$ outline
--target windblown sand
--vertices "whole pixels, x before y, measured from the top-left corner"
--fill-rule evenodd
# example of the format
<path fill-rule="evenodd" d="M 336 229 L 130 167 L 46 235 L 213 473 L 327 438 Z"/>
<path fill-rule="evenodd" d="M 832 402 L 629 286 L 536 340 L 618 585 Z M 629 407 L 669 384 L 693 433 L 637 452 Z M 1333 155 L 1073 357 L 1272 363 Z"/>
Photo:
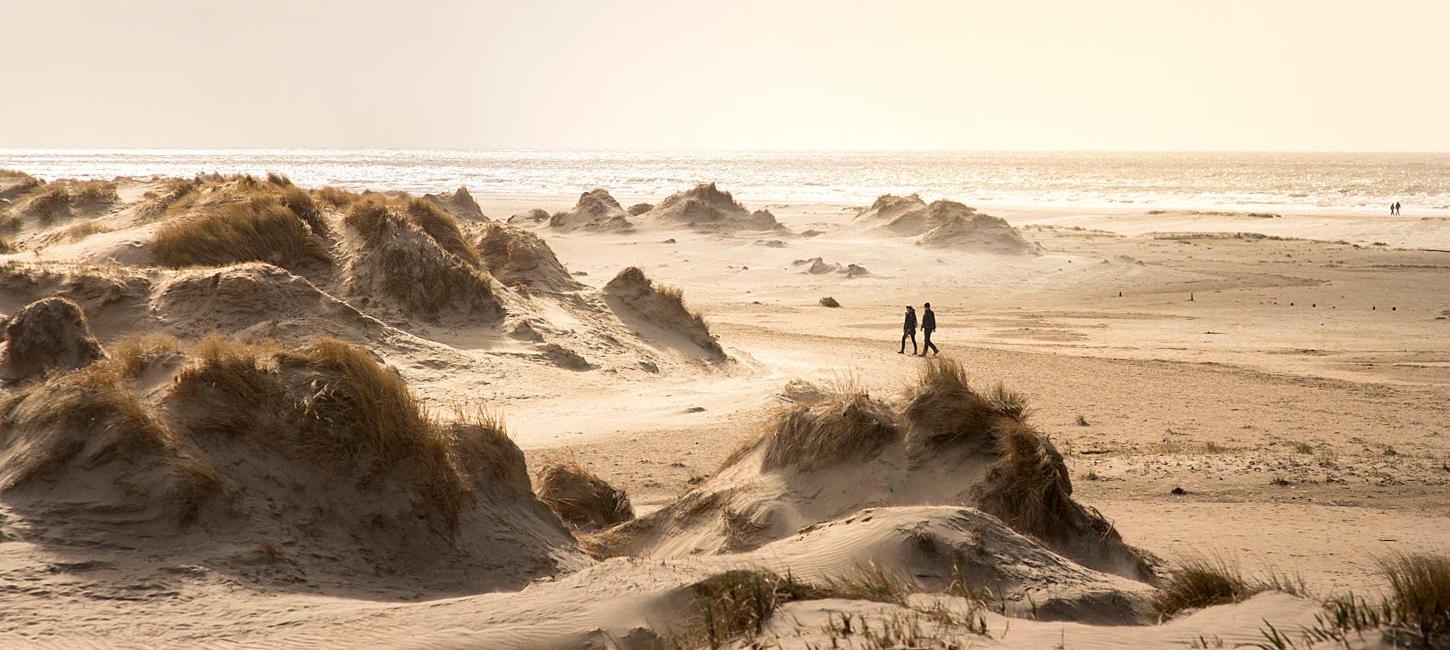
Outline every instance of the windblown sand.
<path fill-rule="evenodd" d="M 533 471 L 558 462 L 580 467 L 627 494 L 634 515 L 665 533 L 626 540 L 633 551 L 601 562 L 564 543 L 474 581 L 369 574 L 346 550 L 375 540 L 283 538 L 205 553 L 178 550 L 176 539 L 229 543 L 206 522 L 137 535 L 128 510 L 106 512 L 105 527 L 59 526 L 71 486 L 56 478 L 44 513 L 21 506 L 24 496 L 0 495 L 0 635 L 7 647 L 648 647 L 688 617 L 689 585 L 728 568 L 757 567 L 823 580 L 869 561 L 910 570 L 925 584 L 940 578 L 902 548 L 926 536 L 945 546 L 998 552 L 1002 585 L 1046 585 L 1070 615 L 1030 620 L 1021 604 L 983 614 L 987 634 L 970 636 L 973 647 L 1184 647 L 1193 639 L 1259 642 L 1263 620 L 1288 629 L 1314 623 L 1316 602 L 1275 592 L 1151 625 L 1118 626 L 1130 608 L 1102 594 L 1146 595 L 1152 586 L 1015 531 L 973 509 L 969 493 L 908 485 L 940 467 L 920 465 L 886 441 L 878 462 L 793 484 L 735 453 L 769 426 L 769 414 L 804 394 L 786 385 L 848 386 L 890 402 L 914 386 L 924 360 L 897 353 L 903 306 L 932 302 L 940 328 L 932 339 L 983 388 L 999 383 L 1026 396 L 1030 423 L 1060 451 L 1077 502 L 1097 509 L 1127 544 L 1169 562 L 1190 552 L 1233 557 L 1251 571 L 1298 572 L 1316 594 L 1381 589 L 1374 558 L 1393 552 L 1450 551 L 1450 220 L 1348 215 L 1152 215 L 1139 212 L 985 210 L 1021 233 L 970 234 L 961 246 L 934 246 L 853 226 L 860 206 L 764 204 L 670 213 L 667 197 L 589 197 L 583 210 L 573 197 L 445 197 L 467 240 L 485 256 L 474 265 L 438 255 L 426 232 L 396 215 L 397 239 L 377 240 L 346 228 L 342 210 L 327 209 L 331 262 L 170 269 L 155 259 L 149 242 L 165 220 L 143 216 L 144 192 L 164 192 L 160 181 L 125 181 L 112 207 L 75 206 L 67 217 L 27 217 L 5 238 L 18 249 L 1 257 L 0 312 L 7 318 L 38 299 L 61 294 L 84 308 L 90 332 L 108 351 L 126 337 L 163 332 L 190 344 L 210 333 L 291 347 L 323 334 L 372 350 L 434 414 L 481 403 L 501 418 Z M 921 615 L 941 597 L 923 591 L 903 603 L 811 599 L 782 606 L 759 637 L 782 647 L 826 647 L 842 613 L 886 621 Z M 563 538 L 563 524 L 510 528 L 515 508 L 538 517 L 543 505 L 511 503 L 479 513 L 486 552 L 508 560 L 513 546 Z M 692 330 L 691 320 L 605 288 L 627 266 L 683 292 L 687 307 L 703 313 L 710 333 Z M 446 266 L 448 293 L 396 284 L 390 261 Z M 326 505 L 318 496 L 287 504 L 279 487 L 268 494 L 276 517 Z M 573 533 L 583 549 L 610 544 L 604 517 Z M 714 494 L 707 525 L 677 514 L 682 503 Z M 277 474 L 303 494 L 318 487 L 303 471 Z M 173 380 L 160 373 L 138 390 L 159 396 Z M 488 223 L 543 209 L 506 231 Z M 637 213 L 618 208 L 641 201 L 665 207 Z M 1013 252 L 966 244 L 1010 241 Z"/>

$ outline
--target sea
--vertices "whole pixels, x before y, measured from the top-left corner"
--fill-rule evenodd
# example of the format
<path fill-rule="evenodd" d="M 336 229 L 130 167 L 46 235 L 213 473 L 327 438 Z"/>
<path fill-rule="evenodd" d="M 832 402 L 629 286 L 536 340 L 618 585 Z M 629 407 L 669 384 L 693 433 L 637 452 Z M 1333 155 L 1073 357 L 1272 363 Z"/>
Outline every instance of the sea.
<path fill-rule="evenodd" d="M 1385 213 L 1398 200 L 1406 214 L 1450 216 L 1450 154 L 1407 153 L 975 152 L 668 152 L 354 149 L 350 150 L 237 149 L 217 150 L 0 150 L 0 169 L 16 169 L 47 179 L 170 176 L 188 177 L 202 172 L 249 173 L 280 172 L 303 186 L 333 185 L 349 189 L 401 189 L 416 193 L 446 191 L 461 186 L 480 196 L 571 196 L 600 186 L 629 199 L 659 198 L 699 182 L 716 182 L 745 202 L 805 202 L 864 204 L 885 193 L 919 193 L 926 199 L 949 198 L 980 206 L 1225 211 L 1279 211 Z"/>

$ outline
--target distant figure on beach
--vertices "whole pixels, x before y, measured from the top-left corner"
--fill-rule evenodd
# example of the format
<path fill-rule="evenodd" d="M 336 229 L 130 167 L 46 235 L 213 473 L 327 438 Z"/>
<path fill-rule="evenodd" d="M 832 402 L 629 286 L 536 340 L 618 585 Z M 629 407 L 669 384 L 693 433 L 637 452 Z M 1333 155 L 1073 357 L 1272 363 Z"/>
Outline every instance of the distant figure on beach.
<path fill-rule="evenodd" d="M 915 334 L 917 326 L 917 316 L 912 306 L 906 306 L 905 318 L 903 325 L 903 332 L 899 354 L 904 354 L 904 347 L 909 336 L 913 349 L 913 355 L 916 355 L 918 351 L 917 343 Z"/>
<path fill-rule="evenodd" d="M 921 356 L 925 357 L 928 350 L 932 351 L 934 355 L 939 356 L 939 349 L 932 343 L 931 338 L 933 332 L 936 328 L 936 320 L 929 302 L 924 304 L 924 314 L 922 320 L 921 328 L 924 333 L 924 342 Z"/>
<path fill-rule="evenodd" d="M 1392 207 L 1392 214 L 1397 215 L 1401 215 L 1401 205 L 1397 200 Z"/>

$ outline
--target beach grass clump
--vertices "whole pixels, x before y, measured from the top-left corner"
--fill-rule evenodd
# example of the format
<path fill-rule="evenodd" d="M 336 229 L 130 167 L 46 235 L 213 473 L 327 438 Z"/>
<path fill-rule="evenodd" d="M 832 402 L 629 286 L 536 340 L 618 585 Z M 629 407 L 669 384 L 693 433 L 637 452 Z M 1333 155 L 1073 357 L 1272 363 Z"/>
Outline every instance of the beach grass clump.
<path fill-rule="evenodd" d="M 115 342 L 109 346 L 110 360 L 111 365 L 122 378 L 135 379 L 140 377 L 150 368 L 164 359 L 183 354 L 185 347 L 177 338 L 168 334 L 154 332 L 141 335 L 127 337 Z"/>
<path fill-rule="evenodd" d="M 64 238 L 70 241 L 78 241 L 95 234 L 100 234 L 110 232 L 110 229 L 93 222 L 84 222 L 71 227 L 65 230 L 63 234 Z"/>
<path fill-rule="evenodd" d="M 310 195 L 305 190 L 288 184 L 281 190 L 277 200 L 311 228 L 312 233 L 320 237 L 327 235 L 330 230 L 324 217 Z"/>
<path fill-rule="evenodd" d="M 996 516 L 1013 529 L 1047 540 L 1067 540 L 1082 532 L 1084 524 L 1106 524 L 1094 518 L 1084 519 L 1085 509 L 1072 501 L 1070 479 L 1061 457 L 1043 436 L 1026 424 L 1005 418 L 993 425 L 993 435 L 997 442 L 998 456 L 975 491 L 982 510 Z"/>
<path fill-rule="evenodd" d="M 929 360 L 921 369 L 917 382 L 910 391 L 904 413 L 909 424 L 912 445 L 920 452 L 931 453 L 947 448 L 962 450 L 970 454 L 988 454 L 999 447 L 996 431 L 1010 429 L 1015 424 L 1025 424 L 1028 414 L 1025 397 L 999 384 L 985 392 L 973 390 L 965 366 L 951 357 Z"/>
<path fill-rule="evenodd" d="M 921 591 L 920 586 L 908 575 L 888 569 L 873 561 L 859 563 L 843 573 L 825 578 L 821 584 L 831 597 L 905 605 L 910 594 Z"/>
<path fill-rule="evenodd" d="M 284 350 L 271 342 L 251 343 L 211 335 L 188 350 L 191 361 L 177 373 L 170 396 L 173 411 L 181 414 L 185 432 L 197 438 L 255 445 L 353 480 L 358 488 L 412 490 L 416 496 L 410 501 L 420 516 L 442 524 L 442 530 L 455 533 L 463 507 L 483 489 L 518 496 L 530 494 L 523 452 L 509 439 L 502 423 L 483 410 L 457 411 L 455 420 L 444 424 L 430 416 L 400 376 L 375 360 L 367 350 L 335 339 L 321 338 L 297 348 Z"/>
<path fill-rule="evenodd" d="M 325 186 L 315 191 L 317 200 L 330 206 L 336 209 L 346 208 L 363 197 L 359 194 L 331 186 Z"/>
<path fill-rule="evenodd" d="M 361 236 L 361 244 L 349 270 L 348 282 L 353 291 L 385 295 L 399 302 L 409 311 L 427 318 L 435 318 L 445 312 L 468 314 L 472 317 L 496 318 L 505 311 L 492 277 L 483 270 L 452 253 L 408 217 L 398 212 L 379 198 L 368 198 L 353 205 L 343 219 L 343 226 Z"/>
<path fill-rule="evenodd" d="M 817 599 L 827 597 L 824 590 L 796 580 L 789 575 L 784 576 L 765 570 L 738 569 L 710 576 L 691 587 L 698 616 L 698 626 L 696 644 L 682 644 L 694 647 L 722 648 L 738 638 L 752 639 L 761 633 L 764 625 L 781 605 L 791 602 Z"/>
<path fill-rule="evenodd" d="M 455 406 L 449 421 L 435 424 L 454 455 L 457 467 L 464 481 L 482 479 L 494 489 L 506 488 L 519 495 L 533 495 L 524 454 L 511 438 L 503 421 L 497 414 L 480 405 Z"/>
<path fill-rule="evenodd" d="M 49 221 L 69 215 L 71 198 L 70 193 L 64 185 L 58 184 L 51 184 L 28 196 L 16 206 L 15 213 L 22 217 L 39 219 L 43 221 Z"/>
<path fill-rule="evenodd" d="M 92 180 L 73 183 L 70 189 L 72 206 L 79 208 L 85 208 L 102 207 L 113 203 L 119 199 L 114 182 L 98 180 Z"/>
<path fill-rule="evenodd" d="M 358 233 L 366 240 L 372 240 L 376 238 L 385 226 L 388 220 L 390 211 L 386 203 L 380 199 L 373 197 L 368 197 L 352 203 L 343 220 L 344 225 Z"/>
<path fill-rule="evenodd" d="M 51 373 L 76 369 L 106 358 L 106 353 L 90 331 L 89 321 L 81 307 L 70 299 L 60 296 L 49 296 L 23 306 L 0 323 L 4 346 L 0 350 L 0 368 L 10 380 L 26 380 L 42 378 Z"/>
<path fill-rule="evenodd" d="M 1225 558 L 1211 558 L 1203 556 L 1191 556 L 1181 560 L 1172 568 L 1151 599 L 1151 605 L 1161 619 L 1167 619 L 1183 611 L 1237 602 L 1263 591 L 1263 587 L 1248 580 L 1238 564 Z"/>
<path fill-rule="evenodd" d="M 298 406 L 303 417 L 301 425 L 310 451 L 319 459 L 342 462 L 351 467 L 363 466 L 363 481 L 407 464 L 417 474 L 429 506 L 450 517 L 457 517 L 469 490 L 450 453 L 448 441 L 400 377 L 375 361 L 367 351 L 338 340 L 323 338 L 303 347 L 278 354 L 275 361 L 282 372 L 302 373 L 306 385 L 315 387 L 315 392 L 303 396 Z"/>
<path fill-rule="evenodd" d="M 260 261 L 291 269 L 313 261 L 327 263 L 331 260 L 326 244 L 297 214 L 275 198 L 266 197 L 211 206 L 192 214 L 174 218 L 159 228 L 153 237 L 152 248 L 159 261 L 171 267 L 204 266 L 220 266 L 252 261 Z"/>
<path fill-rule="evenodd" d="M 54 220 L 68 217 L 79 211 L 93 211 L 107 207 L 118 200 L 115 182 L 96 180 L 84 181 L 62 180 L 40 186 L 38 189 L 26 195 L 14 208 L 15 215 L 26 218 L 34 218 L 47 223 Z"/>
<path fill-rule="evenodd" d="M 478 252 L 474 248 L 466 239 L 460 229 L 455 218 L 429 200 L 413 198 L 407 202 L 405 213 L 408 219 L 417 225 L 445 250 L 476 268 L 481 262 Z"/>
<path fill-rule="evenodd" d="M 214 468 L 184 452 L 179 440 L 139 397 L 131 391 L 115 365 L 105 360 L 74 371 L 50 376 L 44 381 L 33 384 L 0 411 L 0 441 L 10 453 L 0 454 L 0 491 L 76 466 L 90 472 L 103 465 L 118 463 L 125 470 L 149 466 L 161 469 L 165 488 L 151 494 L 165 512 L 184 525 L 193 521 L 206 501 L 222 492 L 222 484 Z M 118 478 L 118 487 L 134 489 L 124 478 Z"/>
<path fill-rule="evenodd" d="M 1355 647 L 1368 639 L 1366 632 L 1379 632 L 1382 646 L 1401 648 L 1450 648 L 1450 557 L 1436 554 L 1398 553 L 1378 559 L 1380 572 L 1389 586 L 1389 592 L 1374 600 L 1350 592 L 1327 599 L 1313 626 L 1303 626 L 1297 631 L 1281 630 L 1266 621 L 1261 631 L 1265 641 L 1257 647 L 1280 649 L 1303 647 Z"/>
<path fill-rule="evenodd" d="M 859 462 L 873 457 L 885 447 L 901 438 L 901 433 L 888 407 L 859 388 L 845 390 L 833 390 L 824 401 L 810 405 L 789 405 L 782 407 L 768 423 L 758 443 L 765 447 L 761 469 L 770 470 L 789 468 L 805 471 L 851 462 Z"/>
<path fill-rule="evenodd" d="M 169 213 L 180 211 L 193 206 L 201 195 L 197 190 L 201 183 L 191 179 L 173 179 L 166 182 L 166 186 L 159 192 L 148 192 L 143 203 L 137 208 L 137 217 L 147 220 L 157 218 Z"/>
<path fill-rule="evenodd" d="M 1390 586 L 1388 600 L 1392 617 L 1391 624 L 1405 630 L 1433 647 L 1437 644 L 1450 644 L 1450 557 L 1442 555 L 1416 554 L 1395 554 L 1379 560 L 1380 569 Z"/>
<path fill-rule="evenodd" d="M 538 473 L 535 481 L 537 497 L 552 509 L 565 524 L 578 531 L 591 531 L 606 528 L 634 518 L 633 508 L 625 491 L 614 487 L 575 461 L 546 464 Z"/>

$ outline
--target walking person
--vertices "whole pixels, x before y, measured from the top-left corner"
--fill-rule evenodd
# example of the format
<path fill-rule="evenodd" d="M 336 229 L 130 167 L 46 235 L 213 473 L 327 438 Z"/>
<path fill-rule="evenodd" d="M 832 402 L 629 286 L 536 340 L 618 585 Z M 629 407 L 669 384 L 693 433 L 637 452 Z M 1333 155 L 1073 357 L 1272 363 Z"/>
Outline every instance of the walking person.
<path fill-rule="evenodd" d="M 903 325 L 903 332 L 899 354 L 904 354 L 904 347 L 909 336 L 913 349 L 913 355 L 917 355 L 918 349 L 915 333 L 917 328 L 917 316 L 912 306 L 906 306 L 905 318 Z"/>
<path fill-rule="evenodd" d="M 1394 204 L 1394 215 L 1401 215 L 1401 204 L 1397 200 Z"/>
<path fill-rule="evenodd" d="M 932 343 L 931 338 L 933 332 L 936 328 L 936 322 L 934 313 L 929 302 L 924 304 L 924 312 L 921 327 L 924 334 L 924 342 L 922 351 L 920 356 L 925 356 L 928 350 L 932 351 L 934 356 L 939 356 L 939 349 Z"/>

